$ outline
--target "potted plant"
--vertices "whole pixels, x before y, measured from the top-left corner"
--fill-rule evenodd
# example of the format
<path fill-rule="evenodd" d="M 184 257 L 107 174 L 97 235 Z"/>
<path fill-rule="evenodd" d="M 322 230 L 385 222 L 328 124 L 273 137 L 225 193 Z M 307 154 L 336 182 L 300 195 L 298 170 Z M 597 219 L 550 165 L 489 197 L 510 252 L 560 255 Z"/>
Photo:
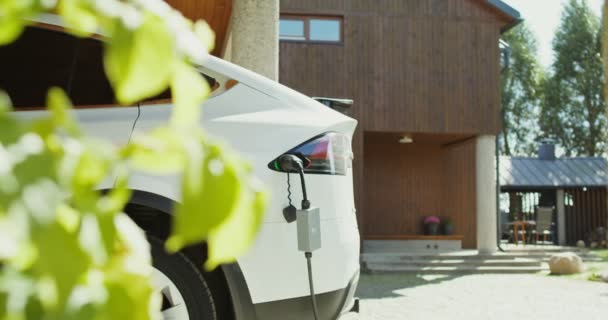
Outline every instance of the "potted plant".
<path fill-rule="evenodd" d="M 443 234 L 446 235 L 452 235 L 454 232 L 454 226 L 452 222 L 451 218 L 447 217 L 442 220 L 442 224 Z"/>
<path fill-rule="evenodd" d="M 435 216 L 426 216 L 424 220 L 424 224 L 425 234 L 428 235 L 437 235 L 439 232 L 439 226 L 441 221 L 440 221 L 439 217 Z"/>

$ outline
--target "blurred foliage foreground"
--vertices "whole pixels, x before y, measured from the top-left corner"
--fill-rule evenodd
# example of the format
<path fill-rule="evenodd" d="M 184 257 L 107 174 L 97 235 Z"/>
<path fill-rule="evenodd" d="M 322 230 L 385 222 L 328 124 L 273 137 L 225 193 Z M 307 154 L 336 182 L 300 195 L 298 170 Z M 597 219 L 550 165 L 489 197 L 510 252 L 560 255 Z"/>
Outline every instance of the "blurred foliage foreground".
<path fill-rule="evenodd" d="M 9 93 L 0 93 L 0 319 L 158 319 L 161 299 L 150 284 L 151 260 L 146 236 L 122 211 L 131 196 L 127 184 L 130 171 L 180 176 L 182 198 L 175 208 L 172 233 L 166 244 L 167 250 L 176 251 L 192 243 L 207 241 L 209 256 L 205 266 L 210 269 L 221 263 L 232 261 L 252 243 L 260 224 L 265 205 L 265 195 L 251 174 L 251 168 L 224 147 L 208 140 L 200 127 L 201 104 L 209 92 L 207 84 L 193 66 L 203 62 L 213 43 L 213 33 L 203 21 L 192 23 L 160 0 L 0 0 L 0 46 L 15 40 L 29 23 L 41 14 L 52 13 L 60 16 L 68 32 L 85 38 L 94 32 L 105 36 L 104 66 L 119 103 L 128 105 L 170 89 L 176 106 L 167 124 L 143 135 L 134 137 L 127 146 L 115 146 L 108 142 L 84 135 L 71 114 L 69 100 L 61 89 L 53 88 L 47 94 L 48 112 L 45 117 L 30 121 L 18 120 L 11 111 Z M 94 190 L 102 181 L 109 178 L 115 181 L 113 189 L 103 194 Z"/>

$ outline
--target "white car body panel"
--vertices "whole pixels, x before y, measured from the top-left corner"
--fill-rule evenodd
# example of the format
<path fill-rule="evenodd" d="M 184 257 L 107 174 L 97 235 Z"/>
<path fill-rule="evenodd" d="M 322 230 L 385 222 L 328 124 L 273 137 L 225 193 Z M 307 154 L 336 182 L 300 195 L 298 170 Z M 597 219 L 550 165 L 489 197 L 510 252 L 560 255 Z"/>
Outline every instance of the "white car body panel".
<path fill-rule="evenodd" d="M 244 275 L 252 302 L 261 303 L 309 296 L 306 262 L 303 252 L 297 250 L 296 223 L 286 223 L 281 211 L 288 205 L 286 174 L 270 170 L 267 164 L 280 155 L 316 136 L 331 131 L 341 133 L 351 138 L 356 126 L 356 121 L 280 84 L 218 58 L 210 57 L 203 64 L 201 71 L 220 80 L 234 79 L 239 83 L 228 90 L 220 88 L 204 104 L 201 126 L 213 137 L 226 141 L 230 147 L 251 161 L 255 174 L 260 178 L 272 194 L 261 230 L 251 250 L 237 261 Z M 346 289 L 350 281 L 356 278 L 359 268 L 359 233 L 356 222 L 353 192 L 352 169 L 345 176 L 306 174 L 306 184 L 312 205 L 321 209 L 321 220 L 322 248 L 314 252 L 312 260 L 315 287 L 317 294 Z M 142 134 L 166 122 L 171 112 L 171 104 L 160 104 L 137 107 L 113 107 L 78 109 L 73 111 L 87 134 L 106 139 L 117 145 L 127 145 L 132 134 Z M 129 186 L 134 190 L 144 191 L 180 202 L 179 183 L 177 177 L 134 174 L 129 181 Z M 300 207 L 301 193 L 298 175 L 291 175 L 293 205 Z M 15 113 L 22 118 L 39 118 L 46 111 L 23 111 Z M 61 25 L 54 16 L 44 17 L 43 23 Z M 112 187 L 114 177 L 110 177 L 98 188 L 107 189 Z"/>
<path fill-rule="evenodd" d="M 74 109 L 72 113 L 78 121 L 85 134 L 95 137 L 100 137 L 117 146 L 123 146 L 128 144 L 138 113 L 138 107 L 117 107 L 80 109 Z M 42 117 L 48 112 L 44 110 L 14 112 L 19 119 L 30 120 Z M 115 177 L 107 177 L 98 187 L 99 190 L 111 189 L 114 183 Z"/>
<path fill-rule="evenodd" d="M 238 80 L 239 84 L 217 96 L 213 96 L 205 102 L 201 122 L 206 131 L 213 137 L 223 140 L 253 164 L 255 175 L 262 180 L 272 194 L 260 233 L 252 249 L 238 260 L 254 303 L 259 303 L 305 296 L 309 294 L 306 263 L 303 253 L 297 250 L 296 223 L 286 223 L 281 210 L 288 205 L 286 174 L 270 170 L 267 166 L 270 161 L 300 144 L 320 134 L 331 131 L 343 133 L 351 137 L 356 125 L 356 121 L 277 83 L 222 60 L 210 57 L 203 71 Z M 312 205 L 321 208 L 322 228 L 322 248 L 314 252 L 312 261 L 316 294 L 345 288 L 359 269 L 359 234 L 356 220 L 353 193 L 352 168 L 346 176 L 306 174 L 307 188 Z M 176 178 L 135 175 L 130 181 L 130 188 L 158 194 L 179 202 L 179 182 Z M 141 134 L 167 121 L 171 111 L 171 105 L 141 106 L 141 115 L 135 127 L 134 135 Z M 302 199 L 298 175 L 291 175 L 291 185 L 293 204 L 299 207 Z"/>

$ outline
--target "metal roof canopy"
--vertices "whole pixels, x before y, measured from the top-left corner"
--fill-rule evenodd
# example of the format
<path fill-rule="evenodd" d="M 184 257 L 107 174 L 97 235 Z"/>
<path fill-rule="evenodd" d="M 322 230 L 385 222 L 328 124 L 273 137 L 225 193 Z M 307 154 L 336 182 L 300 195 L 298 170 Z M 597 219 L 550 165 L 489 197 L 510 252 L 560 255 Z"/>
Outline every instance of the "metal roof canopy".
<path fill-rule="evenodd" d="M 605 158 L 597 157 L 565 158 L 551 160 L 542 160 L 537 158 L 521 157 L 500 157 L 500 186 L 505 189 L 530 188 L 586 187 L 608 187 L 608 162 Z"/>

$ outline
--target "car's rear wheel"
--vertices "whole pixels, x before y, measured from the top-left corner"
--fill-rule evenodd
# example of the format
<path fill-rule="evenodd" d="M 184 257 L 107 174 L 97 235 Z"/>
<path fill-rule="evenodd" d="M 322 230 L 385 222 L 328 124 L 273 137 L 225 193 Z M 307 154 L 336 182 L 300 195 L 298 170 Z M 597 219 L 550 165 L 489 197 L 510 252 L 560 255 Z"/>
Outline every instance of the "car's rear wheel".
<path fill-rule="evenodd" d="M 162 294 L 162 320 L 215 320 L 216 316 L 215 307 L 211 293 L 199 269 L 182 253 L 169 254 L 164 249 L 163 242 L 155 238 L 149 237 L 154 269 L 152 279 L 154 287 Z"/>

